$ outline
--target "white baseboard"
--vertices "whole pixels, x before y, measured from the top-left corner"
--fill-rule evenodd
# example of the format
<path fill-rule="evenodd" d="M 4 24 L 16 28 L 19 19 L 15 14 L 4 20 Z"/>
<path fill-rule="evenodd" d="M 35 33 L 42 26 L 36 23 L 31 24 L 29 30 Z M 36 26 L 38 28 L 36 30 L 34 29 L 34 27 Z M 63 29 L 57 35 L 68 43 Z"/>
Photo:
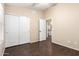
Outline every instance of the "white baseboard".
<path fill-rule="evenodd" d="M 70 46 L 60 43 L 52 41 L 52 43 L 54 43 L 65 47 L 75 50 L 79 51 L 79 49 L 75 48 L 71 46 Z"/>

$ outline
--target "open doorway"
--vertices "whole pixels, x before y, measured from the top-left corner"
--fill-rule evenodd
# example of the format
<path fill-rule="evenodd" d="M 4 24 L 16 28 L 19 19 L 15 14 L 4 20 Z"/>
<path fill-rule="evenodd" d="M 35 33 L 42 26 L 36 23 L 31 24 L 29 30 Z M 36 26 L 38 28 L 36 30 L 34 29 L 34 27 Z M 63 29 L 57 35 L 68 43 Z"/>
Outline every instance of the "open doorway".
<path fill-rule="evenodd" d="M 46 21 L 46 37 L 51 39 L 52 35 L 52 21 L 53 20 L 49 19 L 47 20 Z"/>

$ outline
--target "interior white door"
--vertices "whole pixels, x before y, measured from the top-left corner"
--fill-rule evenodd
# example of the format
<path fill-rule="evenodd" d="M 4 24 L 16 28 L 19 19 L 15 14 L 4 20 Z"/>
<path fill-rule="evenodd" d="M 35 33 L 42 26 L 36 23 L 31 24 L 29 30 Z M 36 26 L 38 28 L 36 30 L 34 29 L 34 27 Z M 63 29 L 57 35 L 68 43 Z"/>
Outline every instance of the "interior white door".
<path fill-rule="evenodd" d="M 17 16 L 9 15 L 5 15 L 5 46 L 8 47 L 16 45 L 18 45 L 18 40 L 19 42 L 18 37 L 18 33 L 19 27 L 18 29 L 19 23 L 18 25 L 19 18 Z"/>
<path fill-rule="evenodd" d="M 39 30 L 40 34 L 40 41 L 45 40 L 46 40 L 46 20 L 42 19 L 41 18 L 39 22 L 40 26 L 40 32 Z"/>
<path fill-rule="evenodd" d="M 20 23 L 19 21 L 20 24 L 19 29 L 20 27 L 19 31 L 20 30 L 19 34 L 20 44 L 29 43 L 30 41 L 30 18 L 29 17 L 21 16 L 20 17 Z"/>

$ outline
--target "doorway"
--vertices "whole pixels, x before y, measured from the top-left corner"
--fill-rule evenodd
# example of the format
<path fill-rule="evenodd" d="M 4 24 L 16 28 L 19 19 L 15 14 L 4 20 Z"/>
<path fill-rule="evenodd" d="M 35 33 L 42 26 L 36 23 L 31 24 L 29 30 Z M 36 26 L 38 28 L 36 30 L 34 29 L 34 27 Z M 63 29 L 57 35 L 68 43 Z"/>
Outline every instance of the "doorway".
<path fill-rule="evenodd" d="M 39 41 L 47 40 L 46 39 L 46 20 L 42 18 L 39 20 L 39 36 L 40 40 Z"/>
<path fill-rule="evenodd" d="M 46 34 L 47 38 L 51 38 L 52 36 L 52 21 L 53 20 L 49 19 L 47 20 L 46 21 L 46 27 L 47 33 L 46 31 L 47 35 Z"/>

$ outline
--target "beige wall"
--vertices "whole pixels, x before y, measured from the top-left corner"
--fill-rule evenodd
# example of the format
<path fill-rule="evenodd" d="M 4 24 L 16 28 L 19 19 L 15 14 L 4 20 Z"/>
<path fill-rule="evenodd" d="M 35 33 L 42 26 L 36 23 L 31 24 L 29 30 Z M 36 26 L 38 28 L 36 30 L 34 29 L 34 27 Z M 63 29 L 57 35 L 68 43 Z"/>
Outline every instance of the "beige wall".
<path fill-rule="evenodd" d="M 0 3 L 0 56 L 3 55 L 4 49 L 4 9 L 3 4 Z"/>
<path fill-rule="evenodd" d="M 34 10 L 29 8 L 21 7 L 10 6 L 6 6 L 5 11 L 6 9 L 6 14 L 8 14 L 20 16 L 26 16 L 31 18 L 31 42 L 35 42 L 38 41 L 38 27 L 39 29 L 38 24 L 39 18 L 43 17 L 43 13 L 40 11 Z"/>
<path fill-rule="evenodd" d="M 51 18 L 53 21 L 52 26 L 54 29 L 53 31 L 53 29 L 51 30 L 55 33 L 52 33 L 52 42 L 65 46 L 71 48 L 78 50 L 79 50 L 79 4 L 69 4 L 63 3 L 65 4 L 58 4 L 54 7 L 50 8 L 49 9 L 45 11 L 45 15 L 46 19 Z"/>
<path fill-rule="evenodd" d="M 45 11 L 44 10 L 44 15 L 43 12 L 39 11 L 34 12 L 36 11 L 28 8 L 23 8 L 10 6 L 6 6 L 6 14 L 18 15 L 31 17 L 31 42 L 39 41 L 38 40 L 38 27 L 39 29 L 38 24 L 39 18 L 45 16 L 47 21 L 47 19 L 52 19 L 53 23 L 52 21 L 52 27 L 53 27 L 52 31 L 52 35 L 53 39 L 52 37 L 52 42 L 65 46 L 71 48 L 78 50 L 79 50 L 79 42 L 78 44 L 79 40 L 79 4 L 57 4 L 56 6 L 52 7 Z"/>

